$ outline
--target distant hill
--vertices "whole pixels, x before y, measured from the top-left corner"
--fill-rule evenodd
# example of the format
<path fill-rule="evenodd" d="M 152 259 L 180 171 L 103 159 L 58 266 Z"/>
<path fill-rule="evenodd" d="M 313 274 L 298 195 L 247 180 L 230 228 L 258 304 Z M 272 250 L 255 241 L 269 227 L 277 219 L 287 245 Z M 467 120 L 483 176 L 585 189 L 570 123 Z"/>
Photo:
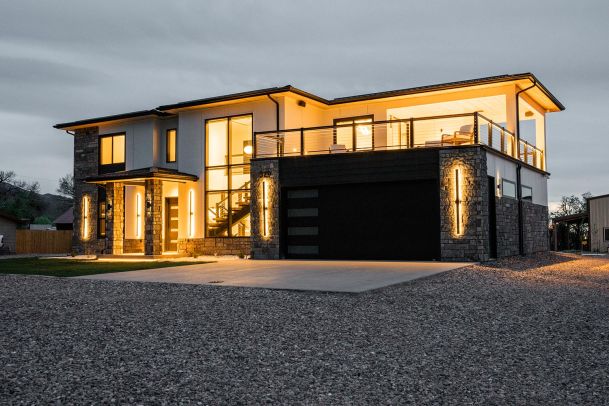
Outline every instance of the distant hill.
<path fill-rule="evenodd" d="M 8 214 L 10 214 L 18 218 L 26 218 L 32 220 L 37 217 L 41 216 L 45 216 L 52 220 L 60 215 L 73 205 L 72 199 L 59 195 L 48 193 L 43 194 L 27 191 L 23 189 L 8 186 L 5 184 L 0 184 L 0 210 Z"/>

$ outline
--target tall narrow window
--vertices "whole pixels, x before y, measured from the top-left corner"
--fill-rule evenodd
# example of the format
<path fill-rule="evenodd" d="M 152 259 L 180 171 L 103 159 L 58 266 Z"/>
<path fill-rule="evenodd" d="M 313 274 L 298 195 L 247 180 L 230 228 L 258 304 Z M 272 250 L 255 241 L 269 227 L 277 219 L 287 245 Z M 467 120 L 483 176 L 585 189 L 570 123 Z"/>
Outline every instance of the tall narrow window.
<path fill-rule="evenodd" d="M 166 162 L 171 163 L 176 162 L 177 138 L 177 129 L 169 129 L 166 133 Z"/>
<path fill-rule="evenodd" d="M 97 224 L 97 230 L 98 238 L 106 238 L 106 212 L 107 208 L 106 203 L 106 191 L 105 187 L 98 187 L 98 201 Z"/>
<path fill-rule="evenodd" d="M 100 173 L 106 173 L 118 171 L 125 169 L 125 133 L 120 134 L 104 135 L 100 136 L 99 149 L 99 169 Z"/>
<path fill-rule="evenodd" d="M 372 124 L 373 116 L 364 116 L 362 117 L 343 118 L 334 120 L 334 125 L 338 126 L 335 131 L 335 144 L 344 145 L 347 150 L 353 150 L 353 151 L 374 149 L 374 137 Z"/>
<path fill-rule="evenodd" d="M 136 203 L 136 238 L 141 238 L 142 219 L 141 212 L 141 194 L 137 192 L 135 201 Z"/>
<path fill-rule="evenodd" d="M 206 154 L 205 158 L 206 172 L 206 223 L 205 231 L 207 236 L 216 237 L 246 237 L 250 235 L 250 167 L 249 163 L 252 152 L 252 115 L 246 115 L 208 120 L 206 124 Z"/>
<path fill-rule="evenodd" d="M 194 192 L 191 188 L 191 190 L 189 190 L 188 207 L 188 232 L 189 238 L 193 238 L 195 233 L 195 224 L 194 209 L 195 211 L 194 202 Z"/>
<path fill-rule="evenodd" d="M 89 200 L 89 196 L 85 194 L 82 198 L 82 229 L 81 233 L 83 241 L 84 240 L 88 240 L 89 236 L 89 206 L 90 202 Z"/>

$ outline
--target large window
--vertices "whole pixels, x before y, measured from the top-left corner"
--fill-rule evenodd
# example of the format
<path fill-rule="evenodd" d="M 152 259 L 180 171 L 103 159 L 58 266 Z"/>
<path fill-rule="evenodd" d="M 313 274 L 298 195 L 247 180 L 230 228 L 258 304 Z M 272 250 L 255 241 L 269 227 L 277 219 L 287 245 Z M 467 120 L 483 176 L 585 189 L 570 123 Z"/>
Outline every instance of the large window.
<path fill-rule="evenodd" d="M 335 119 L 333 125 L 342 127 L 336 127 L 334 144 L 344 145 L 346 149 L 350 151 L 369 150 L 374 148 L 373 125 L 372 127 L 373 116 L 365 116 L 361 117 L 358 117 Z"/>
<path fill-rule="evenodd" d="M 100 143 L 99 148 L 100 152 L 99 163 L 99 169 L 100 173 L 106 173 L 118 171 L 125 169 L 125 134 L 123 133 L 118 134 L 104 135 L 100 136 Z"/>
<path fill-rule="evenodd" d="M 250 236 L 250 167 L 249 162 L 252 155 L 252 115 L 246 115 L 208 120 L 206 124 L 206 235 L 214 237 L 245 237 Z"/>
<path fill-rule="evenodd" d="M 177 129 L 169 129 L 166 133 L 166 162 L 171 163 L 176 162 L 177 136 Z"/>
<path fill-rule="evenodd" d="M 506 197 L 515 198 L 516 198 L 516 185 L 514 182 L 507 180 L 503 179 L 502 182 L 502 196 Z"/>
<path fill-rule="evenodd" d="M 98 197 L 97 204 L 98 202 L 97 221 L 97 230 L 98 238 L 106 238 L 106 213 L 107 209 L 106 202 L 106 191 L 105 187 L 101 186 L 98 189 Z"/>

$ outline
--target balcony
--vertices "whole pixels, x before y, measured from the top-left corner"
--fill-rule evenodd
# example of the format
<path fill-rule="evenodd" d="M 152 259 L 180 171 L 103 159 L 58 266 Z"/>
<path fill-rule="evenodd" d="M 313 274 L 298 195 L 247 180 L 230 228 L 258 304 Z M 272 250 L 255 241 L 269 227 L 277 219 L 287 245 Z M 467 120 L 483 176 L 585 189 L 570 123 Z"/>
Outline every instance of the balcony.
<path fill-rule="evenodd" d="M 282 157 L 405 149 L 439 147 L 450 147 L 466 145 L 484 145 L 541 170 L 545 170 L 544 151 L 521 139 L 517 149 L 515 134 L 479 113 L 471 113 L 379 121 L 363 118 L 353 120 L 352 123 L 276 131 L 254 132 L 254 158 Z"/>

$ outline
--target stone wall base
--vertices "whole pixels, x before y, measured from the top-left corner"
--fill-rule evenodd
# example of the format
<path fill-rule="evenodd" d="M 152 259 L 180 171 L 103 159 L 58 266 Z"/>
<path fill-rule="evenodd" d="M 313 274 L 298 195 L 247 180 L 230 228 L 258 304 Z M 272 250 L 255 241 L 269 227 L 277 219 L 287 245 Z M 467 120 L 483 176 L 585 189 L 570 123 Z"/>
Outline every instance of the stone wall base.
<path fill-rule="evenodd" d="M 182 255 L 250 255 L 251 249 L 251 243 L 250 238 L 245 238 L 241 237 L 237 238 L 222 238 L 206 237 L 208 238 L 190 239 L 178 239 L 178 253 Z"/>
<path fill-rule="evenodd" d="M 530 254 L 538 252 L 544 252 L 549 250 L 549 236 L 548 232 L 549 218 L 548 207 L 540 205 L 538 205 L 528 201 L 523 201 L 524 236 L 524 249 L 526 254 Z"/>
<path fill-rule="evenodd" d="M 123 244 L 123 253 L 143 253 L 144 251 L 144 239 L 124 239 Z"/>
<path fill-rule="evenodd" d="M 77 235 L 73 240 L 72 250 L 74 254 L 79 255 L 92 255 L 103 254 L 106 246 L 106 239 L 95 239 L 87 241 L 81 241 Z M 77 233 L 77 231 L 74 232 Z"/>

